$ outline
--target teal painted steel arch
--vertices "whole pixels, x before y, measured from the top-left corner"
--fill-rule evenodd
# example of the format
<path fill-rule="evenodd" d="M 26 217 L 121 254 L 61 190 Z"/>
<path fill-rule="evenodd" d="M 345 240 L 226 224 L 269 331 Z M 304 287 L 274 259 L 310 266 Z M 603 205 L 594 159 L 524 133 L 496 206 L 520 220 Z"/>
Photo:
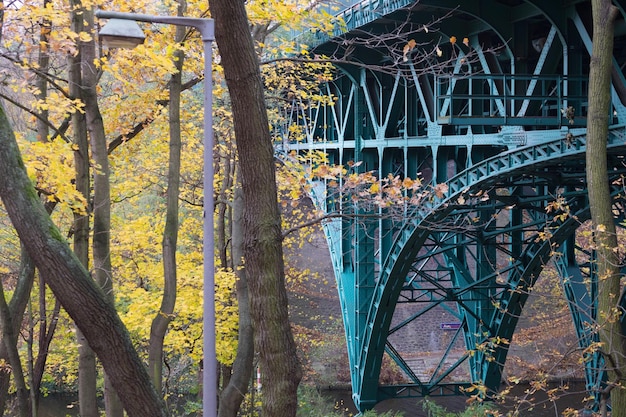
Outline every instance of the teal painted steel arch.
<path fill-rule="evenodd" d="M 584 161 L 585 137 L 581 136 L 568 143 L 561 139 L 544 144 L 516 149 L 483 161 L 462 172 L 447 182 L 448 190 L 444 198 L 437 199 L 428 207 L 420 207 L 411 213 L 405 226 L 398 233 L 391 251 L 382 267 L 370 305 L 361 345 L 355 369 L 358 381 L 354 394 L 354 399 L 360 409 L 368 409 L 380 400 L 378 392 L 378 377 L 393 312 L 401 290 L 413 261 L 431 231 L 419 227 L 422 222 L 438 222 L 445 218 L 452 209 L 451 203 L 464 193 L 469 193 L 486 185 L 496 184 L 502 178 L 554 164 L 579 163 L 580 159 Z M 503 308 L 496 310 L 487 326 L 492 329 L 486 339 L 500 337 L 509 340 L 514 331 L 516 322 L 527 295 L 525 289 L 530 288 L 556 246 L 560 245 L 580 224 L 578 219 L 571 217 L 561 224 L 548 226 L 556 228 L 550 241 L 541 241 L 526 248 L 522 257 L 514 263 L 507 281 L 510 289 L 508 296 L 498 299 Z M 498 346 L 490 356 L 473 355 L 471 360 L 475 362 L 474 381 L 468 382 L 485 384 L 489 389 L 495 391 L 500 383 L 501 372 L 508 348 Z M 626 131 L 622 128 L 612 130 L 609 152 L 626 153 Z M 439 389 L 435 386 L 423 385 L 421 389 Z M 586 208 L 576 215 L 583 219 Z"/>
<path fill-rule="evenodd" d="M 335 32 L 336 39 L 318 38 L 316 52 L 345 51 L 340 69 L 350 76 L 339 76 L 325 92 L 334 106 L 323 109 L 328 117 L 320 122 L 322 111 L 303 104 L 312 114 L 301 119 L 309 143 L 288 143 L 289 150 L 324 149 L 337 162 L 358 161 L 381 178 L 389 174 L 405 177 L 421 172 L 427 180 L 449 187 L 445 196 L 411 212 L 404 227 L 383 219 L 368 222 L 358 208 L 348 214 L 356 217 L 328 222 L 326 229 L 339 288 L 351 366 L 354 400 L 363 411 L 388 396 L 459 394 L 461 388 L 478 381 L 496 387 L 508 348 L 489 344 L 488 336 L 506 338 L 515 331 L 516 316 L 526 301 L 520 291 L 532 285 L 553 247 L 539 242 L 529 242 L 526 236 L 549 231 L 558 242 L 565 241 L 577 230 L 572 222 L 550 225 L 544 209 L 559 187 L 583 219 L 585 215 L 584 170 L 586 78 L 589 57 L 588 0 L 559 1 L 555 0 L 371 0 L 351 3 L 344 13 L 348 26 Z M 447 334 L 474 352 L 447 358 L 453 362 L 450 372 L 439 365 L 428 381 L 392 341 L 413 319 L 427 317 L 436 304 L 462 328 Z M 412 38 L 432 41 L 442 51 L 444 63 L 430 71 L 428 65 L 438 60 L 401 60 L 402 45 Z M 623 105 L 623 72 L 614 86 L 612 149 L 623 152 L 625 109 Z M 396 388 L 379 386 L 379 372 L 384 350 L 396 361 L 413 382 Z M 460 227 L 464 216 L 477 216 L 483 229 L 473 231 L 422 231 L 423 224 L 439 221 Z M 511 195 L 496 195 L 496 203 L 484 202 L 465 208 L 458 198 L 500 187 Z M 376 40 L 389 32 L 397 35 L 395 62 Z M 469 382 L 449 383 L 446 377 L 469 362 Z M 622 34 L 615 51 L 616 69 L 626 66 L 626 42 Z M 427 34 L 422 25 L 451 11 L 453 18 Z M 399 303 L 425 306 L 408 317 L 394 318 Z M 510 216 L 503 227 L 490 223 L 489 217 Z M 513 260 L 503 267 L 493 265 L 508 255 Z M 614 169 L 622 169 L 624 160 L 613 159 Z M 341 202 L 334 201 L 327 206 L 345 210 Z M 492 352 L 479 352 L 474 345 L 487 346 Z M 471 66 L 460 53 L 473 54 Z M 571 107 L 574 119 L 562 116 Z M 505 53 L 492 47 L 503 42 Z M 623 12 L 626 0 L 615 1 Z M 468 33 L 468 47 L 460 38 Z M 451 44 L 451 36 L 457 36 L 456 46 Z"/>

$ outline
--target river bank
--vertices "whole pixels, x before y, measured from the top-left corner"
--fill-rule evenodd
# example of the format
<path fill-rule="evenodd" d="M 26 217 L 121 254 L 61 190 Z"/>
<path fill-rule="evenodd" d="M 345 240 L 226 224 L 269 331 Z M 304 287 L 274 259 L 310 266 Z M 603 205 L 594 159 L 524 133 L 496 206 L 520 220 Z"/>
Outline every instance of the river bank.
<path fill-rule="evenodd" d="M 533 392 L 530 384 L 520 384 L 512 388 L 504 403 L 497 404 L 498 410 L 504 414 L 517 410 L 520 417 L 561 417 L 566 409 L 580 410 L 584 408 L 583 400 L 586 396 L 584 381 L 576 380 L 570 381 L 554 382 L 548 385 L 546 389 Z M 377 404 L 374 410 L 380 413 L 388 411 L 402 411 L 406 417 L 428 417 L 427 412 L 422 409 L 423 398 L 395 398 Z M 344 410 L 346 416 L 355 415 L 357 411 L 352 404 L 350 389 L 329 389 L 321 390 L 322 394 L 339 407 Z M 468 404 L 468 398 L 460 396 L 448 397 L 430 397 L 429 400 L 444 407 L 451 412 L 459 412 L 465 410 Z M 556 395 L 549 397 L 546 391 L 556 389 Z M 558 387 L 568 387 L 562 391 Z"/>

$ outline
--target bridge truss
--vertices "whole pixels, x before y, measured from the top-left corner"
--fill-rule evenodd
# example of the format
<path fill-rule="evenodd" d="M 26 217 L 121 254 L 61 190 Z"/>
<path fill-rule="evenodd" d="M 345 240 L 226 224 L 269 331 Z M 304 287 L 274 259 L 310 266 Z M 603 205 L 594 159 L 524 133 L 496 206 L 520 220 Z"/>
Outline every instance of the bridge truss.
<path fill-rule="evenodd" d="M 595 320 L 596 281 L 592 251 L 579 245 L 577 234 L 589 216 L 585 175 L 587 77 L 591 50 L 591 4 L 586 0 L 366 0 L 346 3 L 334 35 L 304 34 L 306 41 L 315 45 L 315 53 L 332 57 L 336 63 L 336 77 L 322 86 L 320 93 L 328 98 L 318 103 L 296 100 L 285 108 L 285 125 L 278 129 L 284 147 L 290 151 L 324 150 L 332 163 L 360 162 L 358 169 L 383 177 L 419 178 L 442 191 L 418 206 L 406 206 L 400 218 L 380 209 L 372 211 L 347 198 L 327 198 L 325 182 L 317 182 L 317 203 L 329 212 L 340 211 L 344 216 L 324 223 L 336 277 L 345 328 L 355 406 L 362 411 L 389 397 L 462 394 L 479 385 L 490 395 L 498 391 L 511 340 L 530 291 L 549 261 L 554 263 L 569 305 L 582 350 L 597 340 L 591 325 Z M 626 92 L 623 69 L 626 64 L 626 0 L 613 1 L 621 11 L 617 26 L 608 155 L 616 221 L 623 223 L 626 167 Z M 407 377 L 407 384 L 384 386 L 378 382 L 384 352 L 397 362 Z M 595 393 L 602 382 L 601 358 L 593 354 L 586 362 L 587 389 Z M 289 132 L 301 132 L 305 140 L 297 140 Z"/>

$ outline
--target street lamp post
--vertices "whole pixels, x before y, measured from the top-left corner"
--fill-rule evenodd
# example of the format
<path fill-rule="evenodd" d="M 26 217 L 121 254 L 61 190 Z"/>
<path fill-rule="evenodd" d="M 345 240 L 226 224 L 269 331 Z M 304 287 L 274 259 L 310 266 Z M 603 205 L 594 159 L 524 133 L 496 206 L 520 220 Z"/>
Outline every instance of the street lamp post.
<path fill-rule="evenodd" d="M 97 10 L 94 15 L 99 18 L 125 21 L 157 23 L 191 27 L 195 28 L 200 32 L 204 49 L 204 159 L 204 176 L 203 180 L 204 192 L 203 231 L 203 299 L 204 303 L 203 326 L 203 417 L 213 417 L 217 415 L 217 368 L 215 330 L 214 257 L 214 241 L 213 216 L 214 198 L 213 181 L 214 173 L 212 156 L 213 152 L 212 83 L 212 44 L 215 39 L 214 34 L 214 23 L 213 19 L 176 16 L 161 16 L 129 13 L 113 12 Z M 143 36 L 138 34 L 131 29 L 131 44 L 135 45 L 143 41 Z M 108 37 L 122 38 L 126 36 L 121 29 L 117 28 Z"/>

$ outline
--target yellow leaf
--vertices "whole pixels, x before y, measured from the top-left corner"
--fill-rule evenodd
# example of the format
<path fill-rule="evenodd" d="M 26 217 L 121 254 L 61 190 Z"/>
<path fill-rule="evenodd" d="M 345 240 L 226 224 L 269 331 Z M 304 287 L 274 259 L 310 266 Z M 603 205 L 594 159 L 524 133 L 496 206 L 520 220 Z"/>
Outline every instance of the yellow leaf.
<path fill-rule="evenodd" d="M 416 42 L 414 39 L 410 39 L 404 47 L 403 50 L 403 60 L 404 62 L 408 61 L 408 57 L 407 56 L 410 51 L 416 46 Z"/>

